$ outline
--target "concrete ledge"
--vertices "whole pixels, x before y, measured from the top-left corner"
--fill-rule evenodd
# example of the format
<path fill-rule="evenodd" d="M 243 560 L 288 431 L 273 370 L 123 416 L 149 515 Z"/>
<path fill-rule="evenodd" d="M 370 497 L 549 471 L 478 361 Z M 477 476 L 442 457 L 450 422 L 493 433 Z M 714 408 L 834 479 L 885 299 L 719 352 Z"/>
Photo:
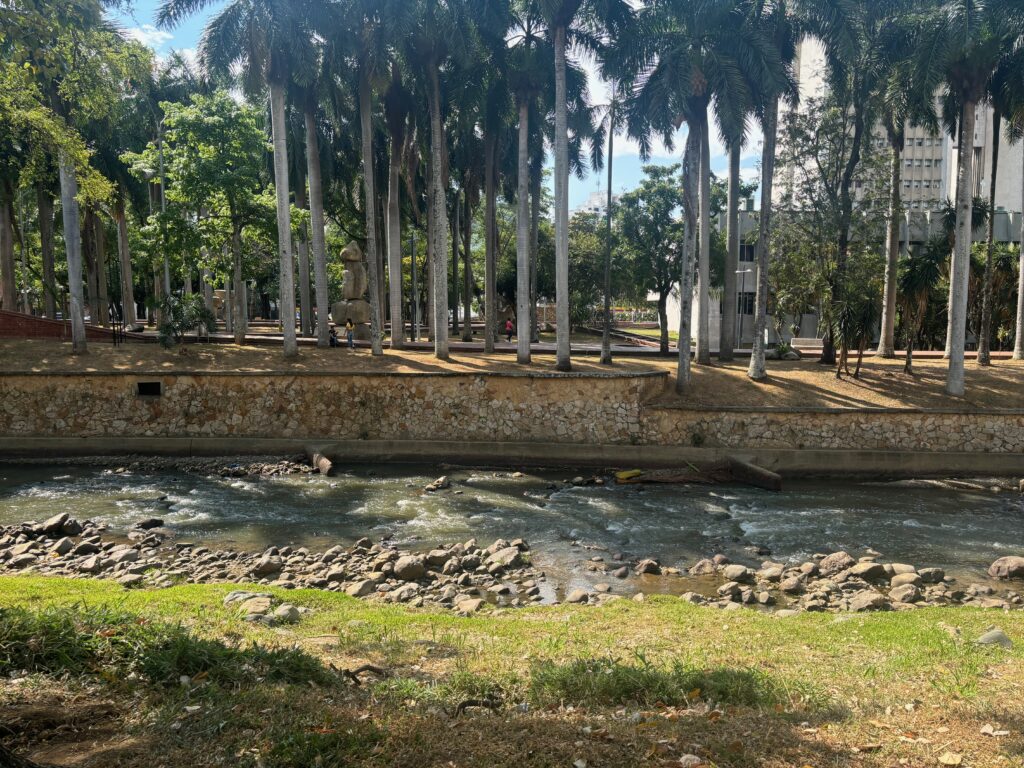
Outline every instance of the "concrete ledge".
<path fill-rule="evenodd" d="M 671 446 L 593 445 L 567 443 L 410 441 L 220 438 L 116 438 L 8 437 L 0 441 L 0 459 L 141 455 L 174 456 L 298 455 L 311 450 L 325 454 L 338 465 L 365 463 L 445 463 L 470 466 L 501 466 L 667 468 L 718 461 L 731 455 L 788 476 L 868 476 L 878 478 L 937 476 L 1003 476 L 1024 477 L 1024 455 L 955 452 L 761 449 L 741 450 Z"/>
<path fill-rule="evenodd" d="M 312 378 L 391 378 L 416 377 L 461 378 L 558 379 L 636 379 L 668 378 L 668 372 L 655 370 L 643 371 L 573 371 L 567 372 L 545 371 L 457 371 L 443 370 L 403 371 L 373 371 L 255 370 L 134 369 L 97 371 L 83 370 L 57 371 L 19 370 L 0 370 L 0 379 L 22 377 L 59 378 L 74 377 L 122 377 L 133 378 L 186 377 L 194 378 L 217 377 Z"/>

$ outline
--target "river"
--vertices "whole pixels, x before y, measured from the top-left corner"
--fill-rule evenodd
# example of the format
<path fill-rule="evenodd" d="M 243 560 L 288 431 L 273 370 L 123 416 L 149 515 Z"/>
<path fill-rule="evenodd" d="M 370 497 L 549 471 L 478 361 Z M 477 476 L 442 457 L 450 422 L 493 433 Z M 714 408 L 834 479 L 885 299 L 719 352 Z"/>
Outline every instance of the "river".
<path fill-rule="evenodd" d="M 160 517 L 179 539 L 247 551 L 288 544 L 320 548 L 350 543 L 361 537 L 388 538 L 403 548 L 422 549 L 475 537 L 484 545 L 496 538 L 526 538 L 533 550 L 533 561 L 565 586 L 601 580 L 587 570 L 591 558 L 658 558 L 663 565 L 686 568 L 700 558 L 720 552 L 737 561 L 755 565 L 768 558 L 750 549 L 762 546 L 781 562 L 804 560 L 814 553 L 844 549 L 856 557 L 874 549 L 883 560 L 941 567 L 961 580 L 983 581 L 985 569 L 996 557 L 1024 552 L 1024 498 L 1015 491 L 942 487 L 928 482 L 868 483 L 845 481 L 789 481 L 783 493 L 728 486 L 571 485 L 572 474 L 544 472 L 521 474 L 500 470 L 459 470 L 401 465 L 349 468 L 329 478 L 314 474 L 235 478 L 169 471 L 117 472 L 92 466 L 0 465 L 0 524 L 44 519 L 59 511 L 107 524 L 113 533 L 124 532 L 141 517 Z M 645 591 L 676 591 L 686 588 L 686 580 L 656 580 L 644 586 Z M 424 494 L 423 487 L 444 473 L 452 479 L 449 490 Z"/>

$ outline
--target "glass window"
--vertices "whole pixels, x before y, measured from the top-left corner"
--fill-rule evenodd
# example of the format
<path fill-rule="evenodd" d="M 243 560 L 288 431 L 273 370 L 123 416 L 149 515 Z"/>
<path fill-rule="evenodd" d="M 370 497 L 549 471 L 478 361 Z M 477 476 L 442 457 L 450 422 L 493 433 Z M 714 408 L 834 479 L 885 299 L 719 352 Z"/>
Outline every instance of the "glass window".
<path fill-rule="evenodd" d="M 753 315 L 754 312 L 756 292 L 740 292 L 737 297 L 738 301 L 738 314 L 747 315 Z"/>

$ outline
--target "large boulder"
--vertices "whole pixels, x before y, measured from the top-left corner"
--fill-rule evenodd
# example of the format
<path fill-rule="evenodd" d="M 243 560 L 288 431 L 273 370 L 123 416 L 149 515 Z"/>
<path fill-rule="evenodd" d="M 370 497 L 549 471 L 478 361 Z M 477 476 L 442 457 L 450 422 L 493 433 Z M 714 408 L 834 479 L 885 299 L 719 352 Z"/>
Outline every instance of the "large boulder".
<path fill-rule="evenodd" d="M 355 325 L 366 324 L 370 322 L 370 305 L 366 300 L 360 299 L 352 299 L 354 300 L 340 301 L 332 305 L 331 312 L 332 319 L 338 326 L 342 327 L 349 318 Z"/>
<path fill-rule="evenodd" d="M 987 571 L 990 577 L 997 579 L 1024 578 L 1024 557 L 1016 556 L 1006 556 L 1000 558 L 993 562 Z"/>
<path fill-rule="evenodd" d="M 518 566 L 522 563 L 521 553 L 518 547 L 509 546 L 498 550 L 489 556 L 486 562 L 489 567 L 496 565 L 502 568 L 510 568 Z"/>
<path fill-rule="evenodd" d="M 69 521 L 70 517 L 66 511 L 55 515 L 43 522 L 39 528 L 40 532 L 46 535 L 62 534 L 65 524 Z"/>
<path fill-rule="evenodd" d="M 366 268 L 363 263 L 354 262 L 346 263 L 346 267 L 343 272 L 343 298 L 347 300 L 359 299 L 366 293 L 368 286 L 368 280 Z"/>
<path fill-rule="evenodd" d="M 395 578 L 405 581 L 414 581 L 421 578 L 425 575 L 426 571 L 423 558 L 416 556 L 408 555 L 399 558 L 394 564 L 393 570 L 393 574 Z"/>
<path fill-rule="evenodd" d="M 821 560 L 819 564 L 819 570 L 822 575 L 831 576 L 848 569 L 856 565 L 856 560 L 844 551 L 840 551 L 828 555 Z"/>

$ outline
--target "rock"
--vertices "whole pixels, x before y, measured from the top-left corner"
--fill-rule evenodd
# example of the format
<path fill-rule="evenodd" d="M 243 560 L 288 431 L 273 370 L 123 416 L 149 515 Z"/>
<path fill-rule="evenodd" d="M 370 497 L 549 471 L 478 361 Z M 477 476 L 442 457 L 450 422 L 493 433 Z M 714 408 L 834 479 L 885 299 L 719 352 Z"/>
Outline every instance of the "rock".
<path fill-rule="evenodd" d="M 274 611 L 273 615 L 276 620 L 282 623 L 295 623 L 299 621 L 301 615 L 299 610 L 295 605 L 285 603 L 281 605 Z"/>
<path fill-rule="evenodd" d="M 889 607 L 889 602 L 885 596 L 872 590 L 865 590 L 854 595 L 849 602 L 849 610 L 855 612 L 861 612 L 875 610 L 880 610 Z"/>
<path fill-rule="evenodd" d="M 917 572 L 917 568 L 909 564 L 893 563 L 888 566 L 891 570 L 893 574 L 897 575 Z"/>
<path fill-rule="evenodd" d="M 94 574 L 101 570 L 101 563 L 100 558 L 96 556 L 88 557 L 88 558 L 79 564 L 78 564 L 77 568 L 80 572 Z"/>
<path fill-rule="evenodd" d="M 799 615 L 800 611 L 792 609 L 781 609 L 776 611 L 774 615 L 779 618 L 786 618 L 794 616 Z"/>
<path fill-rule="evenodd" d="M 910 583 L 905 583 L 891 588 L 888 594 L 891 600 L 898 603 L 912 603 L 920 599 L 920 591 L 917 585 Z"/>
<path fill-rule="evenodd" d="M 62 556 L 68 554 L 74 548 L 74 544 L 70 538 L 65 536 L 59 540 L 51 547 L 50 552 L 54 554 Z"/>
<path fill-rule="evenodd" d="M 436 479 L 436 480 L 424 487 L 424 490 L 428 492 L 435 492 L 441 490 L 450 488 L 451 482 L 447 476 L 443 476 Z"/>
<path fill-rule="evenodd" d="M 802 594 L 805 590 L 805 586 L 803 580 L 795 576 L 787 578 L 780 583 L 780 589 L 787 594 Z"/>
<path fill-rule="evenodd" d="M 283 566 L 282 558 L 276 555 L 266 554 L 252 567 L 252 574 L 259 576 L 264 576 L 279 572 Z"/>
<path fill-rule="evenodd" d="M 778 566 L 770 566 L 763 568 L 756 573 L 757 578 L 769 582 L 780 582 L 783 573 L 783 569 Z"/>
<path fill-rule="evenodd" d="M 127 574 L 117 579 L 118 583 L 127 588 L 129 588 L 140 585 L 145 578 L 139 574 Z"/>
<path fill-rule="evenodd" d="M 717 591 L 719 595 L 732 598 L 739 594 L 741 590 L 740 584 L 734 581 L 730 581 L 720 586 Z"/>
<path fill-rule="evenodd" d="M 376 584 L 373 580 L 367 579 L 363 579 L 348 586 L 345 591 L 350 596 L 359 598 L 367 596 L 376 592 Z"/>
<path fill-rule="evenodd" d="M 703 765 L 704 761 L 699 756 L 692 754 L 685 754 L 679 758 L 678 765 L 682 768 L 696 768 L 699 766 Z"/>
<path fill-rule="evenodd" d="M 905 585 L 912 585 L 919 588 L 923 582 L 920 576 L 916 573 L 912 573 L 908 572 L 895 575 L 890 581 L 890 587 L 899 587 Z"/>
<path fill-rule="evenodd" d="M 703 605 L 708 601 L 703 595 L 690 591 L 680 596 L 680 599 L 694 605 Z"/>
<path fill-rule="evenodd" d="M 599 593 L 610 593 L 611 589 L 610 585 L 606 583 L 599 583 L 594 585 L 594 590 Z"/>
<path fill-rule="evenodd" d="M 239 610 L 246 615 L 264 615 L 268 613 L 272 606 L 272 597 L 259 595 L 261 596 L 252 596 L 242 601 L 239 606 Z"/>
<path fill-rule="evenodd" d="M 340 582 L 346 580 L 348 576 L 347 571 L 342 568 L 334 568 L 329 570 L 324 577 L 328 583 Z"/>
<path fill-rule="evenodd" d="M 1013 648 L 1013 642 L 1000 628 L 993 628 L 979 637 L 975 642 L 982 645 L 998 645 L 1009 650 Z"/>
<path fill-rule="evenodd" d="M 393 574 L 397 578 L 404 581 L 415 581 L 425 576 L 426 571 L 422 557 L 417 556 L 407 555 L 399 558 L 394 564 Z"/>
<path fill-rule="evenodd" d="M 626 566 L 622 566 L 612 571 L 611 574 L 614 578 L 624 579 L 628 577 L 629 571 Z"/>
<path fill-rule="evenodd" d="M 660 575 L 661 571 L 661 568 L 657 560 L 648 558 L 640 561 L 637 565 L 635 571 L 638 574 Z"/>
<path fill-rule="evenodd" d="M 477 612 L 484 604 L 484 600 L 477 598 L 467 598 L 460 601 L 456 602 L 455 607 L 460 613 L 469 614 Z"/>
<path fill-rule="evenodd" d="M 992 563 L 988 570 L 989 576 L 995 579 L 1024 578 L 1024 557 L 1016 556 L 1006 556 L 998 559 Z"/>
<path fill-rule="evenodd" d="M 714 574 L 716 571 L 715 563 L 711 560 L 706 558 L 699 561 L 688 569 L 689 575 L 693 576 Z"/>
<path fill-rule="evenodd" d="M 511 546 L 507 546 L 492 553 L 486 560 L 487 565 L 492 566 L 496 565 L 502 568 L 510 568 L 518 566 L 522 563 L 522 559 L 521 552 L 518 547 Z"/>
<path fill-rule="evenodd" d="M 408 602 L 417 596 L 419 592 L 419 588 L 414 584 L 405 584 L 387 593 L 388 600 L 400 603 Z"/>
<path fill-rule="evenodd" d="M 430 551 L 425 558 L 426 565 L 434 567 L 444 566 L 451 557 L 452 556 L 450 550 L 436 549 Z"/>
<path fill-rule="evenodd" d="M 62 512 L 50 517 L 39 526 L 39 532 L 45 535 L 62 534 L 64 525 L 70 520 L 70 515 L 66 512 Z"/>
<path fill-rule="evenodd" d="M 578 588 L 570 591 L 565 598 L 565 602 L 574 604 L 585 603 L 588 601 L 589 597 L 588 593 L 582 589 Z"/>
<path fill-rule="evenodd" d="M 125 546 L 120 547 L 116 547 L 109 552 L 107 556 L 114 564 L 128 563 L 135 562 L 139 559 L 139 551 L 131 547 Z"/>
<path fill-rule="evenodd" d="M 90 541 L 81 541 L 71 549 L 71 554 L 74 556 L 81 556 L 97 554 L 101 551 L 99 546 Z"/>
<path fill-rule="evenodd" d="M 849 568 L 849 574 L 867 581 L 873 581 L 884 578 L 886 574 L 884 566 L 877 562 L 860 562 Z"/>
<path fill-rule="evenodd" d="M 36 555 L 29 553 L 25 553 L 16 556 L 7 562 L 7 566 L 13 569 L 18 569 L 27 567 L 36 563 L 38 559 Z"/>
<path fill-rule="evenodd" d="M 939 568 L 923 568 L 918 573 L 923 583 L 928 584 L 937 584 L 941 582 L 945 579 L 945 573 L 943 569 Z"/>
<path fill-rule="evenodd" d="M 830 554 L 823 558 L 818 565 L 820 573 L 826 576 L 832 576 L 844 570 L 850 569 L 858 563 L 848 554 L 844 551 L 834 553 Z"/>
<path fill-rule="evenodd" d="M 164 521 L 158 518 L 145 518 L 136 522 L 133 527 L 142 530 L 149 530 L 153 528 L 163 527 Z"/>
<path fill-rule="evenodd" d="M 77 536 L 83 532 L 83 525 L 74 519 L 69 519 L 64 524 L 61 532 L 66 536 Z"/>
<path fill-rule="evenodd" d="M 757 593 L 756 598 L 758 603 L 766 606 L 775 604 L 775 599 L 770 592 L 766 591 L 761 591 Z"/>
<path fill-rule="evenodd" d="M 742 583 L 752 583 L 754 579 L 754 573 L 751 569 L 741 565 L 734 564 L 725 566 L 723 570 L 723 575 L 727 580 Z"/>

